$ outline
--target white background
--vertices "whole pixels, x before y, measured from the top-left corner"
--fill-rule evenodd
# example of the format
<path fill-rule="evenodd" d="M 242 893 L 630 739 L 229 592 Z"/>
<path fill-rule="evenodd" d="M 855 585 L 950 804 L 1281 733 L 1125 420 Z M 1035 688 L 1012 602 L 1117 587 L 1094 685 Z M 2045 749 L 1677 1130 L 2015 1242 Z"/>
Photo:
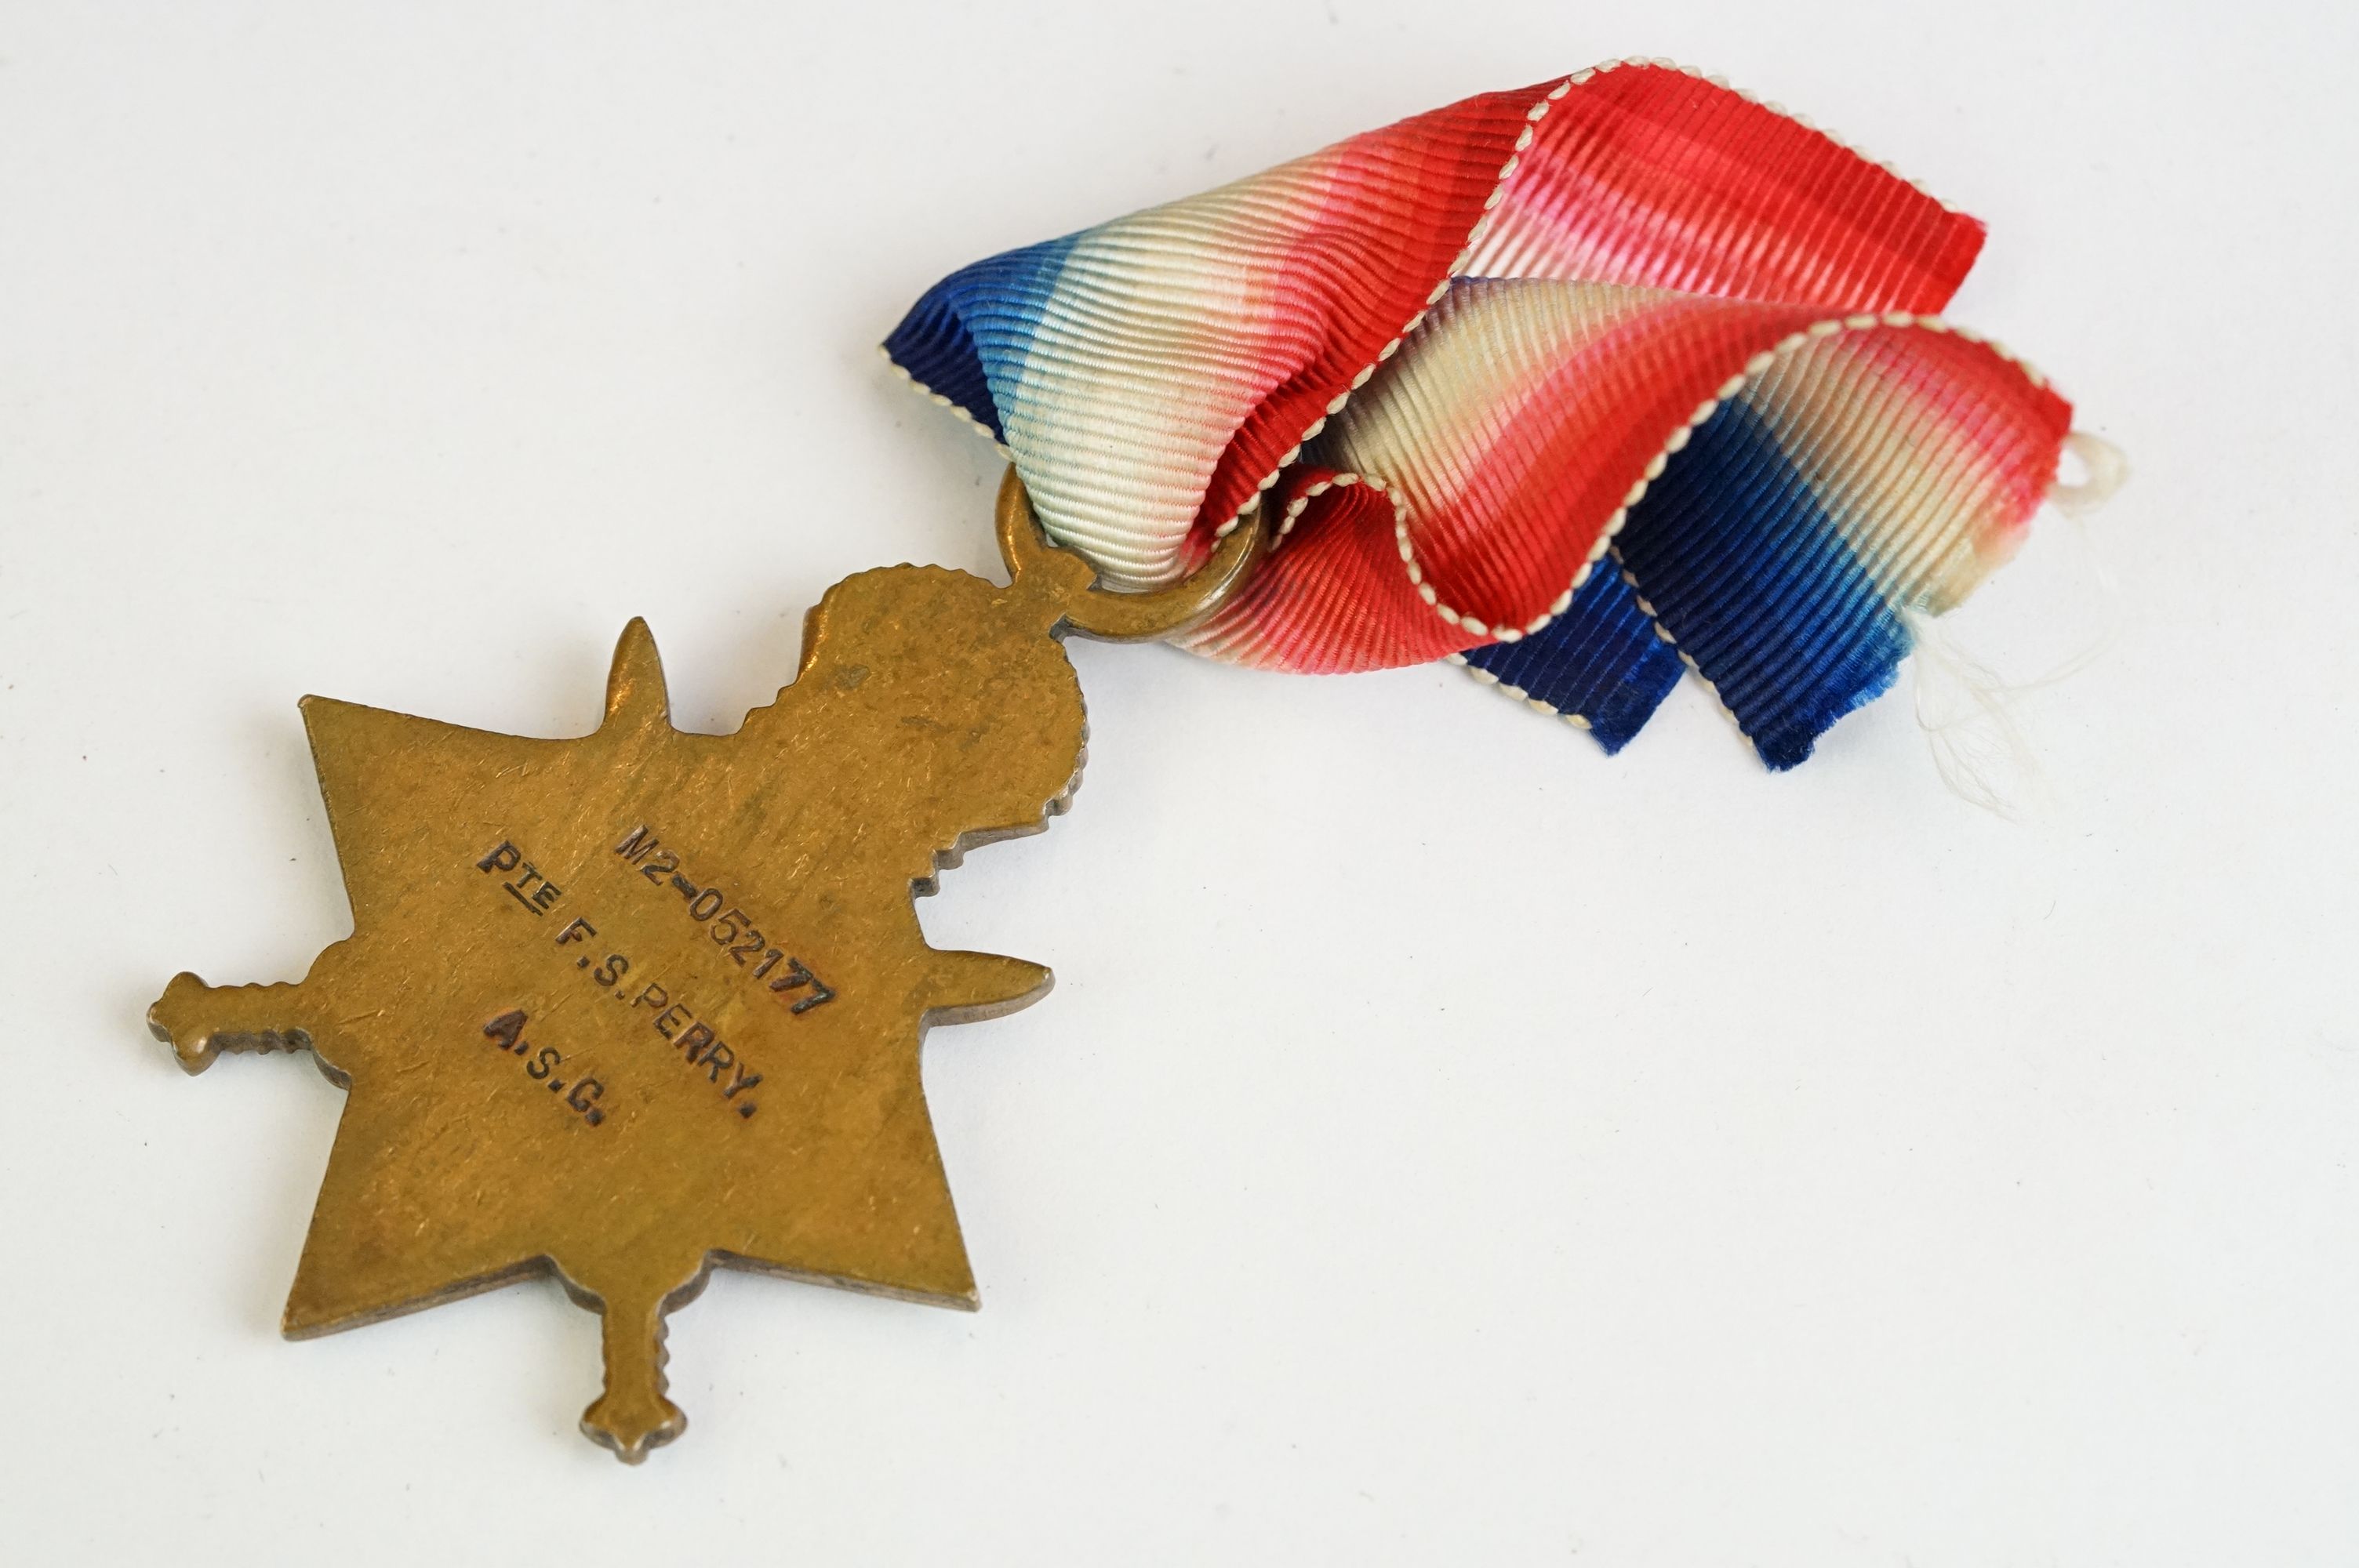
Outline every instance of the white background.
<path fill-rule="evenodd" d="M 2359 1027 L 2352 1014 L 2354 717 L 2354 23 L 2345 5 L 1397 4 L 46 5 L 0 6 L 0 1555 L 14 1563 L 1525 1563 L 1847 1564 L 2351 1563 L 2359 1554 Z M 1636 50 L 1695 62 L 1804 111 L 1991 223 L 1991 245 L 1953 314 L 2022 347 L 2137 468 L 2085 537 L 2058 519 L 1952 624 L 2003 674 L 2028 680 L 2109 633 L 2096 664 L 2022 700 L 2044 782 L 2012 824 L 1947 794 L 1901 692 L 1841 725 L 1799 773 L 1767 776 L 1700 689 L 1685 688 L 1620 760 L 1437 667 L 1332 681 L 1254 675 L 1156 650 L 1077 646 L 1094 730 L 1079 809 L 1047 837 L 980 853 L 921 909 L 933 939 L 1049 961 L 1061 984 L 1037 1010 L 933 1037 L 926 1080 L 986 1305 L 973 1316 L 728 1274 L 674 1322 L 672 1375 L 689 1434 L 630 1473 L 573 1430 L 598 1380 L 595 1321 L 539 1283 L 315 1343 L 275 1332 L 342 1097 L 301 1060 L 240 1056 L 186 1080 L 141 1022 L 168 975 L 291 979 L 348 921 L 293 702 L 308 690 L 529 735 L 588 729 L 614 634 L 644 612 L 664 645 L 683 723 L 723 730 L 790 674 L 803 608 L 842 574 L 907 558 L 989 570 L 990 449 L 893 382 L 872 348 L 926 285 L 963 261 L 1201 188 L 1406 114 Z"/>

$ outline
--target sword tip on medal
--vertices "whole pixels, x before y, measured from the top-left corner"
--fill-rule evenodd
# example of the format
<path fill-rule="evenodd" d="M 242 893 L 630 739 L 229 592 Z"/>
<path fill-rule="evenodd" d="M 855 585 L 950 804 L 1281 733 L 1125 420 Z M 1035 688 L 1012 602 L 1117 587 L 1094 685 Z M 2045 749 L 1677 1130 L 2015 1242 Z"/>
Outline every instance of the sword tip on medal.
<path fill-rule="evenodd" d="M 585 1436 L 614 1453 L 625 1464 L 638 1465 L 653 1449 L 677 1439 L 688 1425 L 685 1413 L 667 1397 L 665 1314 L 669 1304 L 661 1294 L 634 1300 L 628 1296 L 603 1301 L 602 1314 L 605 1385 L 600 1398 L 584 1410 L 580 1427 Z"/>
<path fill-rule="evenodd" d="M 203 1072 L 222 1052 L 307 1051 L 312 1043 L 306 1030 L 288 1026 L 296 986 L 288 983 L 217 988 L 207 985 L 195 973 L 184 971 L 175 976 L 146 1015 L 150 1034 L 171 1047 L 180 1067 L 191 1076 Z"/>
<path fill-rule="evenodd" d="M 1054 973 L 1045 966 L 1001 955 L 969 951 L 929 950 L 928 996 L 923 1021 L 929 1025 L 979 1022 L 1005 1016 L 1028 1006 L 1046 996 L 1054 986 Z"/>
<path fill-rule="evenodd" d="M 634 617 L 619 638 L 610 668 L 605 707 L 605 721 L 641 724 L 669 721 L 668 690 L 660 658 L 652 633 L 644 618 Z"/>

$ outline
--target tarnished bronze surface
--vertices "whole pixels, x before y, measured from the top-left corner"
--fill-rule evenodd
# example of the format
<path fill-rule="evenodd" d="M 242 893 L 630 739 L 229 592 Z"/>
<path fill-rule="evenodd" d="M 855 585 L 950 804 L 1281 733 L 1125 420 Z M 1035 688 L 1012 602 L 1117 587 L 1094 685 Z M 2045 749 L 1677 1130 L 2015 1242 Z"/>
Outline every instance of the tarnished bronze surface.
<path fill-rule="evenodd" d="M 680 1433 L 685 1417 L 665 1396 L 664 1315 L 694 1296 L 717 1263 L 971 1309 L 976 1293 L 919 1086 L 919 1043 L 928 1025 L 997 1016 L 1046 994 L 1049 971 L 1012 957 L 931 949 L 911 905 L 969 846 L 1041 829 L 1077 784 L 1085 735 L 1082 695 L 1057 638 L 1067 630 L 1125 639 L 1166 633 L 1208 614 L 1252 565 L 1260 520 L 1231 535 L 1190 581 L 1155 594 L 1106 595 L 1084 562 L 1045 543 L 1012 472 L 999 508 L 1011 587 L 937 568 L 895 567 L 846 579 L 809 614 L 797 679 L 726 737 L 674 730 L 655 645 L 643 622 L 622 635 L 601 728 L 578 741 L 521 740 L 313 697 L 302 705 L 355 925 L 298 984 L 215 988 L 182 973 L 150 1011 L 151 1027 L 192 1074 L 226 1050 L 307 1049 L 349 1096 L 283 1321 L 290 1337 L 322 1334 L 448 1301 L 548 1270 L 603 1318 L 605 1390 L 582 1417 L 583 1431 L 631 1463 Z"/>

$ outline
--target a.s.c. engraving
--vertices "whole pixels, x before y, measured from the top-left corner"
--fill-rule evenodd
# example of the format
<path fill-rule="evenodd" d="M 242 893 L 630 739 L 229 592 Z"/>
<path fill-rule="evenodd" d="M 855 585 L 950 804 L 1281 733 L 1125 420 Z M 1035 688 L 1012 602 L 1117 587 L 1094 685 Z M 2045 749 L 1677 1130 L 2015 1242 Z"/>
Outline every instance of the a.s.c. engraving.
<path fill-rule="evenodd" d="M 606 1118 L 597 1103 L 603 1094 L 603 1086 L 596 1077 L 582 1076 L 571 1083 L 557 1075 L 565 1059 L 559 1048 L 535 1045 L 522 1034 L 529 1018 L 522 1009 L 512 1009 L 496 1016 L 483 1026 L 483 1035 L 499 1049 L 522 1058 L 527 1079 L 541 1084 L 552 1093 L 563 1095 L 562 1104 L 578 1114 L 584 1124 L 592 1129 L 602 1125 Z"/>

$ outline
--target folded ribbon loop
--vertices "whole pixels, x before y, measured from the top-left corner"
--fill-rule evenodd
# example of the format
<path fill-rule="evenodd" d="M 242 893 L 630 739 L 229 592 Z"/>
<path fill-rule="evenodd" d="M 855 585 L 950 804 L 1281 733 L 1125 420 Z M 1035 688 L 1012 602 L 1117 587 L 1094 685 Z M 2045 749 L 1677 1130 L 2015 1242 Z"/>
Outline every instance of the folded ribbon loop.
<path fill-rule="evenodd" d="M 1700 670 L 1770 766 L 1792 766 L 1832 721 L 1887 687 L 1910 643 L 1904 618 L 1948 610 L 2012 552 L 2054 477 L 2071 410 L 2031 369 L 1938 317 L 1979 250 L 1981 226 L 1813 129 L 1690 71 L 1636 61 L 1538 88 L 1466 100 L 1220 189 L 966 267 L 927 293 L 886 345 L 896 364 L 1006 445 L 1048 530 L 1119 587 L 1157 587 L 1184 575 L 1251 506 L 1268 507 L 1282 538 L 1242 592 L 1187 643 L 1210 655 L 1303 673 L 1378 669 L 1448 656 L 1619 748 L 1689 666 Z"/>

